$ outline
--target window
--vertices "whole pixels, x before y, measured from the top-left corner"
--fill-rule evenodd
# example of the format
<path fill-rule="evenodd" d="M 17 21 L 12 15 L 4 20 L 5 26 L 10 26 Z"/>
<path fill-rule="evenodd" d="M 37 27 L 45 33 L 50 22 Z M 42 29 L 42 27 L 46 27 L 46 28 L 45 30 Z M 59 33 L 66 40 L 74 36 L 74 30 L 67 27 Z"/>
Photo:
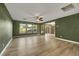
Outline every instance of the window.
<path fill-rule="evenodd" d="M 20 24 L 19 33 L 22 34 L 33 33 L 37 33 L 37 24 L 21 24 L 23 23 Z"/>
<path fill-rule="evenodd" d="M 37 33 L 37 25 L 35 24 L 33 24 L 33 33 Z"/>
<path fill-rule="evenodd" d="M 20 24 L 20 28 L 19 33 L 22 34 L 26 33 L 26 24 Z"/>
<path fill-rule="evenodd" d="M 32 33 L 32 24 L 27 24 L 27 33 Z"/>

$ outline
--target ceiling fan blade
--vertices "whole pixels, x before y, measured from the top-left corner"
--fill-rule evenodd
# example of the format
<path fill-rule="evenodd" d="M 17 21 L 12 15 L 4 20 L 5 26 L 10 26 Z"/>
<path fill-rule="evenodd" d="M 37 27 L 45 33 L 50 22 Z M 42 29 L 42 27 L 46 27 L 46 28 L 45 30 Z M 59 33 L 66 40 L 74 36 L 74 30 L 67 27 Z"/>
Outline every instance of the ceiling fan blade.
<path fill-rule="evenodd" d="M 43 18 L 39 18 L 40 21 L 43 21 Z"/>

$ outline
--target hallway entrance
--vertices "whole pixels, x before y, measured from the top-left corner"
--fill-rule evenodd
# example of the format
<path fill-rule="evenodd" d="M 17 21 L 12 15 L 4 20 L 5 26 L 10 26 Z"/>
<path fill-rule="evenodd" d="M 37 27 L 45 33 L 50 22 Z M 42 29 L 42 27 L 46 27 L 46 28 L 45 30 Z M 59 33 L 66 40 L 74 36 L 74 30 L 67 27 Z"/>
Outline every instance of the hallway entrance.
<path fill-rule="evenodd" d="M 56 35 L 55 34 L 55 20 L 54 22 L 46 23 L 45 26 L 45 33 L 50 34 Z"/>

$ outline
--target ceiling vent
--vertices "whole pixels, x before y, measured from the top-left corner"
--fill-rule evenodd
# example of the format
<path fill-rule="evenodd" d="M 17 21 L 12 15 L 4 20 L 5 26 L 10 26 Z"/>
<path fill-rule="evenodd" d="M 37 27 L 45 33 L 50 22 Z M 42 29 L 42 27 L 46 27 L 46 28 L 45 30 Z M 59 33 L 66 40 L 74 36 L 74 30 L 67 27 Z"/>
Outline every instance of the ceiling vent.
<path fill-rule="evenodd" d="M 65 12 L 71 10 L 75 8 L 73 4 L 70 4 L 66 6 L 62 8 L 61 9 Z"/>

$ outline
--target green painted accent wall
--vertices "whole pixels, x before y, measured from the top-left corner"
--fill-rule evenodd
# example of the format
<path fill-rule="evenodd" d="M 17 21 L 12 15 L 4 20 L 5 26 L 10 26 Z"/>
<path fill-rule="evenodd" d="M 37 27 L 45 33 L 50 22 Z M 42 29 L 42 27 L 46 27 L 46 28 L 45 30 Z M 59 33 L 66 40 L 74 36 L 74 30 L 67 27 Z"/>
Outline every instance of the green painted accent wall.
<path fill-rule="evenodd" d="M 9 41 L 12 37 L 12 21 L 10 20 L 12 20 L 9 14 L 7 9 L 6 8 L 4 4 L 0 3 L 0 54 L 1 52 Z"/>
<path fill-rule="evenodd" d="M 19 35 L 19 22 L 13 21 L 13 36 Z"/>
<path fill-rule="evenodd" d="M 60 18 L 55 20 L 56 26 L 55 24 L 55 28 L 56 32 L 55 30 L 56 36 L 56 37 L 63 38 L 69 40 L 75 41 L 79 42 L 79 13 L 77 14 L 71 15 L 66 17 Z"/>
<path fill-rule="evenodd" d="M 37 33 L 26 33 L 23 35 L 35 34 L 40 34 L 41 32 L 41 24 L 40 24 L 29 22 L 17 21 L 13 21 L 13 36 L 17 36 L 22 35 L 24 34 L 19 34 L 19 24 L 22 24 L 20 23 L 25 24 L 37 24 Z"/>

